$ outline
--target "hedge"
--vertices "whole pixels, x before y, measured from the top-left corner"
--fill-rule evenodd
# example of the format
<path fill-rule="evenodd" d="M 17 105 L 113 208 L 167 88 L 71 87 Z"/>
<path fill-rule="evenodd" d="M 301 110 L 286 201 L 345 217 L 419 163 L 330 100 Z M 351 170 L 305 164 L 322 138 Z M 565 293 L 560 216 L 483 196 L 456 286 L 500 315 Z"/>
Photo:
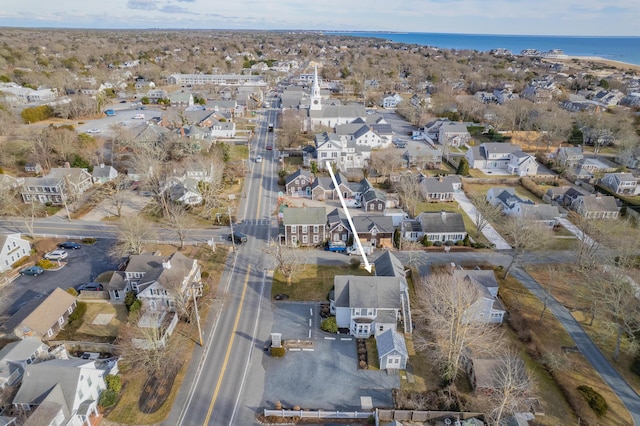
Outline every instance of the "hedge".
<path fill-rule="evenodd" d="M 595 390 L 589 386 L 583 385 L 577 387 L 578 392 L 585 398 L 591 408 L 598 416 L 605 416 L 608 410 L 608 405 L 604 397 Z"/>
<path fill-rule="evenodd" d="M 283 357 L 285 354 L 285 348 L 283 347 L 271 347 L 271 355 L 274 357 Z"/>
<path fill-rule="evenodd" d="M 68 317 L 69 322 L 77 321 L 83 317 L 87 310 L 87 304 L 84 302 L 78 302 L 76 307 L 69 317 L 69 319 Z"/>
<path fill-rule="evenodd" d="M 330 317 L 323 320 L 320 327 L 323 331 L 331 333 L 336 333 L 338 332 L 338 328 L 337 324 L 336 319 L 335 317 Z"/>

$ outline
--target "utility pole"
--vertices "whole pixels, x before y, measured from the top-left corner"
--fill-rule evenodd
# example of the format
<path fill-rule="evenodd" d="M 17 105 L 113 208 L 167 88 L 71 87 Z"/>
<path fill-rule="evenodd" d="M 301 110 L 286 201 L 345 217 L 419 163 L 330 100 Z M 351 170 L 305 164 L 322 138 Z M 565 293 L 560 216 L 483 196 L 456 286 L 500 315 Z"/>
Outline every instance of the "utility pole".
<path fill-rule="evenodd" d="M 231 234 L 232 247 L 233 247 L 232 251 L 235 253 L 236 252 L 235 237 L 233 229 L 233 224 L 231 215 L 230 206 L 228 206 L 228 214 L 230 226 Z"/>
<path fill-rule="evenodd" d="M 192 285 L 191 289 L 191 293 L 192 291 L 194 305 L 197 324 L 199 336 L 199 343 L 202 348 L 203 344 L 203 340 L 201 326 L 198 308 L 196 294 L 194 287 Z"/>

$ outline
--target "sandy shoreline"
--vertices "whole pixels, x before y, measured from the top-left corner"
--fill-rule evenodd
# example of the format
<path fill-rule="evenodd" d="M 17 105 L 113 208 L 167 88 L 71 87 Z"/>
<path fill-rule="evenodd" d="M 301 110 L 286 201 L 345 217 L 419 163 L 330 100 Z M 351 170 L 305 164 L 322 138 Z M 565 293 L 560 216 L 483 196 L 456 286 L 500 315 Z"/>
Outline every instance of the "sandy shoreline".
<path fill-rule="evenodd" d="M 554 59 L 549 61 L 569 62 L 573 62 L 573 60 L 579 60 L 581 65 L 588 65 L 588 63 L 601 64 L 614 67 L 620 70 L 626 71 L 631 70 L 638 72 L 640 72 L 640 65 L 633 64 L 624 62 L 607 59 L 601 57 L 593 56 L 570 56 L 566 59 Z"/>

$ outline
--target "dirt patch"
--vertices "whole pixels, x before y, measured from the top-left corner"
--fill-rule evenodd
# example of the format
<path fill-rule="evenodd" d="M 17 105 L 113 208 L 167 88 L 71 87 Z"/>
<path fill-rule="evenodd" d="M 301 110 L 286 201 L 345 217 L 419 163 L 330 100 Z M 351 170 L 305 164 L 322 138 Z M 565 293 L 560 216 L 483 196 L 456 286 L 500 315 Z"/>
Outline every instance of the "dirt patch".
<path fill-rule="evenodd" d="M 176 365 L 148 378 L 143 387 L 138 404 L 140 411 L 146 414 L 150 414 L 156 412 L 165 402 L 169 396 L 174 381 L 178 372 L 182 366 L 181 364 L 176 366 Z"/>

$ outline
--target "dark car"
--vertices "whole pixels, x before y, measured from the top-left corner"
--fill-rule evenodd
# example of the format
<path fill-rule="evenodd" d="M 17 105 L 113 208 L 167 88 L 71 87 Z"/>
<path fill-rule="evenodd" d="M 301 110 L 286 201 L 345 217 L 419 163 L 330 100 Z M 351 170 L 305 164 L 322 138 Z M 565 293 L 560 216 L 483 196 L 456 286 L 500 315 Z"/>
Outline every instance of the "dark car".
<path fill-rule="evenodd" d="M 237 244 L 242 244 L 242 243 L 247 241 L 247 236 L 241 232 L 235 231 L 235 232 L 228 234 L 228 241 L 232 241 L 232 240 Z"/>
<path fill-rule="evenodd" d="M 75 242 L 70 241 L 67 241 L 60 243 L 56 246 L 59 248 L 68 249 L 74 249 L 72 250 L 80 249 L 81 247 L 81 245 Z"/>
<path fill-rule="evenodd" d="M 81 285 L 78 287 L 78 291 L 103 291 L 103 285 L 99 283 L 93 282 Z"/>
<path fill-rule="evenodd" d="M 270 151 L 273 150 L 273 146 L 270 144 L 268 145 L 266 145 L 266 150 Z"/>
<path fill-rule="evenodd" d="M 30 266 L 19 271 L 20 275 L 26 275 L 37 276 L 43 273 L 44 269 L 38 266 Z"/>

